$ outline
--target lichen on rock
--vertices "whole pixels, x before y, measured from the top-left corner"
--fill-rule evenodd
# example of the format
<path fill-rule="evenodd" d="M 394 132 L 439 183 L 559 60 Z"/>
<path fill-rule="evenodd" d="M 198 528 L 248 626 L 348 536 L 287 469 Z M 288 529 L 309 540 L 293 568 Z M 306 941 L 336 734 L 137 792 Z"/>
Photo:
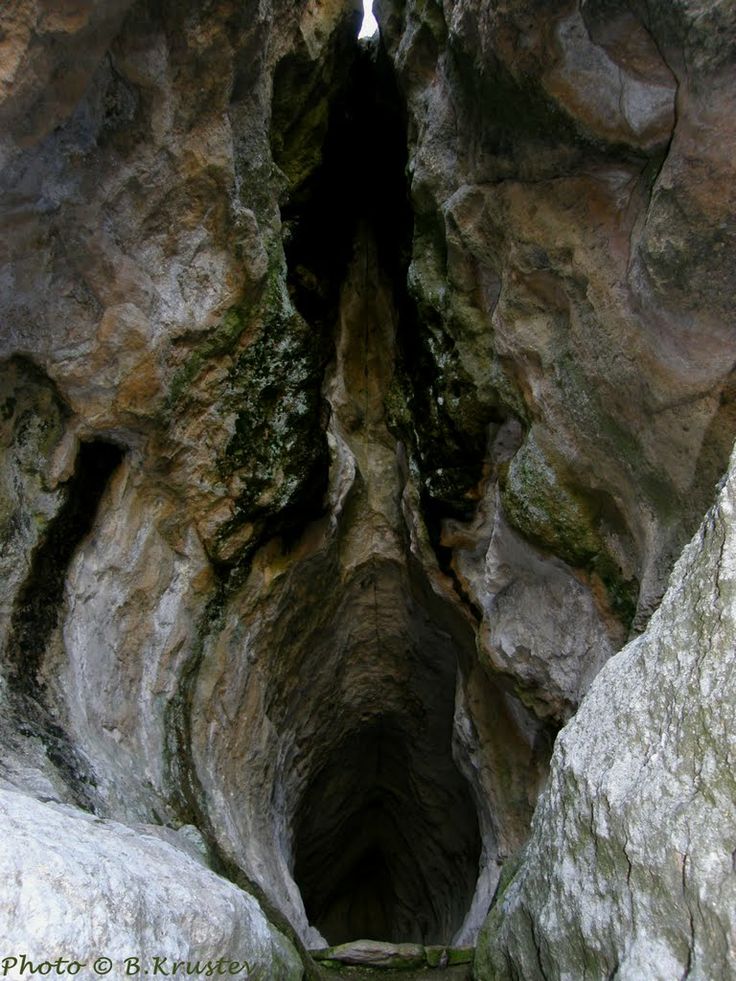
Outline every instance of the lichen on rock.
<path fill-rule="evenodd" d="M 0 12 L 0 722 L 0 775 L 10 788 L 4 822 L 22 835 L 21 797 L 38 821 L 35 849 L 51 848 L 65 890 L 107 864 L 115 881 L 90 894 L 89 906 L 115 943 L 144 943 L 113 912 L 136 902 L 188 952 L 184 932 L 202 927 L 204 944 L 254 943 L 264 972 L 319 975 L 305 947 L 413 943 L 409 958 L 446 957 L 452 977 L 496 900 L 481 939 L 476 976 L 726 975 L 730 803 L 728 765 L 728 557 L 733 477 L 662 597 L 677 557 L 710 505 L 736 436 L 734 289 L 733 5 L 728 3 L 506 0 L 378 0 L 379 35 L 359 41 L 355 0 L 39 4 L 21 0 Z M 179 891 L 184 914 L 134 872 L 149 860 L 169 878 L 185 867 L 218 900 L 212 912 Z M 67 942 L 71 914 L 28 858 L 35 897 Z M 3 900 L 22 940 L 23 892 Z M 5 850 L 9 870 L 24 873 L 22 855 Z"/>

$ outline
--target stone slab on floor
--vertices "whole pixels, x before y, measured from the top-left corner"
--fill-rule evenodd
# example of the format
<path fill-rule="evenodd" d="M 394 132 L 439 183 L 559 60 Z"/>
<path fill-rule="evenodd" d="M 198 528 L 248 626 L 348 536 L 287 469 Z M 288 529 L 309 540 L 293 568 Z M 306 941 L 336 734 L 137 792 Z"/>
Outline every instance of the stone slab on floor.
<path fill-rule="evenodd" d="M 415 977 L 471 977 L 474 954 L 473 948 L 465 947 L 424 946 L 420 944 L 406 943 L 398 944 L 372 940 L 360 940 L 310 952 L 327 977 L 378 978 L 396 978 L 407 979 Z"/>

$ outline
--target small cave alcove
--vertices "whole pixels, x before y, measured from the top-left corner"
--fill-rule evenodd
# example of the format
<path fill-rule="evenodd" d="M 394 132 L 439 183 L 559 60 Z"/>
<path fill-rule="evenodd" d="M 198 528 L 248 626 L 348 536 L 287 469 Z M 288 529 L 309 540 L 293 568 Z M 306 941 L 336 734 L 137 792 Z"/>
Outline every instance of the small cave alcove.
<path fill-rule="evenodd" d="M 58 513 L 53 517 L 32 556 L 28 574 L 18 594 L 12 614 L 8 646 L 11 684 L 21 690 L 33 693 L 38 685 L 37 676 L 49 638 L 58 621 L 68 569 L 76 549 L 92 528 L 101 500 L 113 474 L 125 456 L 123 448 L 109 441 L 100 439 L 81 442 L 72 475 L 64 486 L 65 497 Z"/>
<path fill-rule="evenodd" d="M 295 879 L 300 889 L 309 920 L 331 945 L 360 938 L 399 942 L 448 943 L 459 929 L 470 906 L 478 874 L 481 844 L 476 810 L 470 789 L 451 758 L 449 732 L 444 752 L 438 752 L 433 738 L 429 755 L 406 725 L 408 720 L 384 715 L 369 721 L 344 739 L 307 789 L 295 825 Z"/>

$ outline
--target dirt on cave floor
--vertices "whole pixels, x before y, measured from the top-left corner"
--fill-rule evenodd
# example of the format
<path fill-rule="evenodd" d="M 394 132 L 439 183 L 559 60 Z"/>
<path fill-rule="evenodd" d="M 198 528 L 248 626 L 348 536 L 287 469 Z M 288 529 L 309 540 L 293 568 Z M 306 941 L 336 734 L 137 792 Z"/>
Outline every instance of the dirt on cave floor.
<path fill-rule="evenodd" d="M 415 969 L 406 969 L 396 970 L 378 967 L 354 967 L 344 966 L 340 968 L 329 968 L 318 965 L 319 976 L 326 981 L 472 981 L 473 975 L 473 968 L 471 964 L 463 964 L 444 968 L 438 968 L 427 967 Z"/>

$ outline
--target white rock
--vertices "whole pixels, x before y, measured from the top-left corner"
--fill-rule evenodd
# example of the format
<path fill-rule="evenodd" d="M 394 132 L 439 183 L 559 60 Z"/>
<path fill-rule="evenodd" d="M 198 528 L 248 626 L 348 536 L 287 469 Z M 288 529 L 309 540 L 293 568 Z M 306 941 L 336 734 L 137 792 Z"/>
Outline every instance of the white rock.
<path fill-rule="evenodd" d="M 93 965 L 101 956 L 112 961 L 111 980 L 126 977 L 126 959 L 138 957 L 142 971 L 171 971 L 176 961 L 238 961 L 241 967 L 231 976 L 245 978 L 259 968 L 267 978 L 299 981 L 303 968 L 293 945 L 269 923 L 255 898 L 196 862 L 189 854 L 158 838 L 114 822 L 103 821 L 72 807 L 41 803 L 21 793 L 2 790 L 0 794 L 0 877 L 4 885 L 0 898 L 0 974 L 13 980 L 30 974 L 21 972 L 20 954 L 25 954 L 34 964 L 63 958 L 85 964 L 78 977 L 96 977 Z M 17 966 L 1 960 L 16 957 Z"/>
<path fill-rule="evenodd" d="M 736 676 L 734 672 L 736 624 L 736 455 L 716 503 L 676 565 L 667 594 L 645 633 L 608 662 L 594 682 L 576 717 L 561 733 L 554 752 L 550 782 L 535 816 L 532 838 L 521 867 L 483 929 L 478 978 L 508 977 L 509 962 L 524 979 L 552 978 L 689 979 L 734 977 L 736 942 L 736 778 Z"/>

